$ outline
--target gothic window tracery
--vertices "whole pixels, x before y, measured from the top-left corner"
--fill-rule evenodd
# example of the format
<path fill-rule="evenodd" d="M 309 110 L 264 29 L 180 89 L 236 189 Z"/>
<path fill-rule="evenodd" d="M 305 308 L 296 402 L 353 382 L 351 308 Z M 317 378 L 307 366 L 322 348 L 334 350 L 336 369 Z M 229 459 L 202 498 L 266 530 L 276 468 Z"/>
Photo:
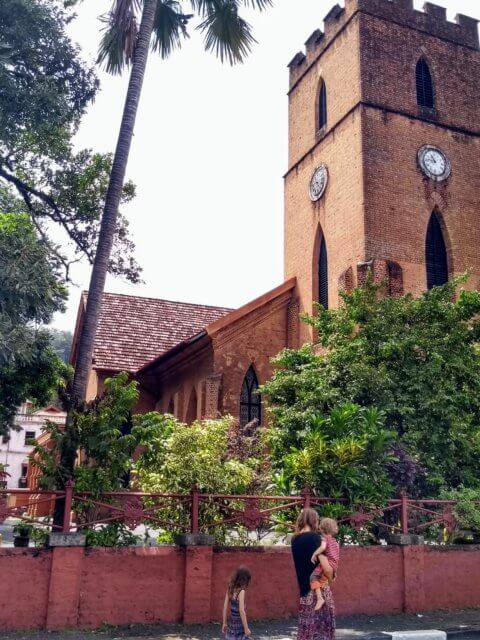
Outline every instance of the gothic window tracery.
<path fill-rule="evenodd" d="M 258 380 L 252 365 L 248 370 L 246 374 L 242 385 L 240 397 L 240 423 L 243 427 L 254 419 L 257 419 L 260 424 L 261 422 L 261 396 L 258 392 Z"/>
<path fill-rule="evenodd" d="M 328 260 L 327 249 L 324 235 L 322 235 L 318 264 L 318 302 L 328 310 Z"/>
<path fill-rule="evenodd" d="M 427 283 L 427 288 L 430 289 L 435 286 L 439 286 L 445 284 L 448 280 L 448 264 L 446 247 L 439 219 L 437 214 L 433 212 L 430 218 L 427 229 L 426 242 L 426 261 Z"/>
<path fill-rule="evenodd" d="M 416 66 L 416 78 L 417 100 L 418 106 L 431 109 L 434 109 L 434 96 L 432 76 L 427 62 L 422 58 L 420 58 Z"/>
<path fill-rule="evenodd" d="M 327 124 L 327 98 L 326 85 L 323 79 L 320 82 L 319 94 L 318 99 L 318 117 L 317 126 L 318 130 L 322 130 Z"/>

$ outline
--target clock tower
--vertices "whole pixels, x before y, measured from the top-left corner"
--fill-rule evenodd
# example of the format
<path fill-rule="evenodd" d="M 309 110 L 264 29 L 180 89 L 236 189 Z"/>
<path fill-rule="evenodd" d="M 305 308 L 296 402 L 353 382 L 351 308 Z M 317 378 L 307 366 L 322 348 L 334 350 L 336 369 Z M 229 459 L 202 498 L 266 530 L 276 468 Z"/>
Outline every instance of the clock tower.
<path fill-rule="evenodd" d="M 299 53 L 290 61 L 289 120 L 289 164 L 285 179 L 285 278 L 296 276 L 300 312 L 312 313 L 314 301 L 333 308 L 339 304 L 339 292 L 361 284 L 370 268 L 376 280 L 387 282 L 392 296 L 410 292 L 415 295 L 468 270 L 471 275 L 468 286 L 480 288 L 480 56 L 477 20 L 460 14 L 450 23 L 444 8 L 427 2 L 422 12 L 414 9 L 413 0 L 345 0 L 345 8 L 336 5 L 324 18 L 324 32 L 316 29 L 306 42 L 305 52 Z M 309 338 L 309 327 L 303 326 L 301 341 Z"/>

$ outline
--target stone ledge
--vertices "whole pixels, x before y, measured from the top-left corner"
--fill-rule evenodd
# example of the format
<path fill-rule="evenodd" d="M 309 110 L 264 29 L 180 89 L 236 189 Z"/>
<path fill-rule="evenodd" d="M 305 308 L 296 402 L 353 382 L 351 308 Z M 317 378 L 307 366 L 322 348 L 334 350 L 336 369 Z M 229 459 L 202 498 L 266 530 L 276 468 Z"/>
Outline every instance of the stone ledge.
<path fill-rule="evenodd" d="M 174 541 L 176 545 L 181 547 L 200 546 L 209 546 L 213 547 L 216 539 L 212 536 L 205 534 L 179 534 L 174 536 Z"/>
<path fill-rule="evenodd" d="M 86 538 L 85 534 L 76 532 L 72 533 L 63 533 L 53 532 L 49 534 L 48 543 L 48 547 L 85 547 L 86 543 Z"/>
<path fill-rule="evenodd" d="M 413 546 L 424 545 L 424 536 L 405 534 L 393 534 L 387 537 L 387 542 L 389 545 L 404 546 Z"/>

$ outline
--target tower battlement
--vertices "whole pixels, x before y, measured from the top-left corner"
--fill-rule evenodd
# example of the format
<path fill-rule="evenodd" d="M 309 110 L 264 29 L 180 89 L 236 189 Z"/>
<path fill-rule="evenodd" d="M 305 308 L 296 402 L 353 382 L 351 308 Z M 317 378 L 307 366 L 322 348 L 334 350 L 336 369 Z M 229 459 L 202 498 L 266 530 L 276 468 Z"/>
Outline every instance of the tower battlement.
<path fill-rule="evenodd" d="M 328 12 L 324 19 L 324 30 L 316 29 L 305 43 L 305 50 L 296 54 L 289 63 L 290 75 L 290 87 L 293 87 L 309 66 L 333 40 L 354 15 L 360 12 L 393 22 L 457 44 L 474 48 L 480 48 L 479 42 L 478 23 L 476 19 L 461 14 L 457 14 L 454 22 L 448 21 L 445 8 L 429 2 L 424 3 L 423 11 L 419 11 L 414 8 L 413 0 L 345 0 L 345 8 L 337 4 Z"/>

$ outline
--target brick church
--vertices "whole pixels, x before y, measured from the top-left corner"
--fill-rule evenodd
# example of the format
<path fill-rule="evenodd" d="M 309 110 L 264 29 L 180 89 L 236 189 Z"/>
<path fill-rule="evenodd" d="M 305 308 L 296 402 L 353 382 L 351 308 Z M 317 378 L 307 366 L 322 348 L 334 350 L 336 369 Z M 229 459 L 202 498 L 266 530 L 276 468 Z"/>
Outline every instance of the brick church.
<path fill-rule="evenodd" d="M 255 390 L 273 374 L 270 359 L 286 347 L 297 347 L 311 338 L 310 328 L 299 321 L 299 313 L 312 313 L 315 301 L 331 308 L 339 305 L 339 290 L 350 290 L 363 282 L 369 269 L 377 281 L 387 281 L 392 296 L 408 292 L 416 294 L 469 270 L 471 287 L 480 288 L 480 199 L 476 190 L 480 185 L 480 57 L 477 21 L 461 14 L 449 23 L 444 8 L 426 2 L 423 12 L 414 9 L 412 0 L 345 0 L 345 8 L 335 5 L 324 19 L 324 31 L 315 30 L 306 42 L 305 52 L 297 53 L 289 64 L 289 156 L 285 182 L 284 284 L 236 310 L 105 293 L 88 390 L 89 400 L 102 390 L 105 378 L 119 371 L 128 371 L 139 383 L 141 395 L 137 411 L 166 411 L 187 422 L 228 412 L 244 423 L 255 417 L 264 419 L 261 399 Z M 72 350 L 73 363 L 86 301 L 82 296 Z"/>

